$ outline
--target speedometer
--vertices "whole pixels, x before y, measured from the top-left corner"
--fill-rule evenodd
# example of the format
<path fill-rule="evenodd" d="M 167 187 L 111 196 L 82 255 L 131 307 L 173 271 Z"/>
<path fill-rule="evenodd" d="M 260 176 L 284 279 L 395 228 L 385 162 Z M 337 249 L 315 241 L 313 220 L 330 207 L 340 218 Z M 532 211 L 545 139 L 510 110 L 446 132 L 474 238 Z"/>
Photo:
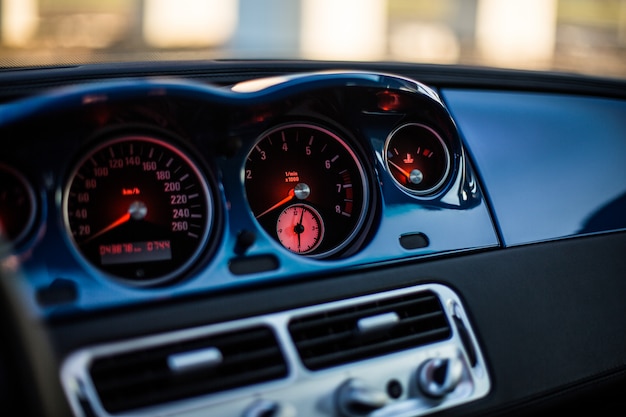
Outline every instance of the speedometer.
<path fill-rule="evenodd" d="M 63 206 L 65 224 L 73 243 L 78 251 L 90 264 L 111 275 L 138 284 L 157 284 L 178 276 L 190 266 L 203 250 L 212 229 L 214 212 L 211 194 L 207 181 L 202 172 L 187 154 L 164 140 L 151 136 L 122 136 L 105 142 L 82 158 L 71 174 L 64 193 Z"/>
<path fill-rule="evenodd" d="M 370 191 L 364 166 L 354 150 L 340 136 L 325 128 L 311 124 L 304 123 L 279 126 L 263 135 L 248 154 L 244 170 L 245 191 L 252 213 L 263 229 L 286 249 L 297 254 L 322 258 L 337 254 L 347 248 L 364 229 L 365 220 L 369 213 Z"/>

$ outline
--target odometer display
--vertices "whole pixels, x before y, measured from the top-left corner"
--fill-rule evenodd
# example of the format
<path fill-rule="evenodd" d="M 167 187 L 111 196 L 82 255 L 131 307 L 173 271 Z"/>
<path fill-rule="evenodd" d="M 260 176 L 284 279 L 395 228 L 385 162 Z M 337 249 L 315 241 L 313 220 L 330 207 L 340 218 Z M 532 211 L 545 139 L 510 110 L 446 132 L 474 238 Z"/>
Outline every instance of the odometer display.
<path fill-rule="evenodd" d="M 212 227 L 213 210 L 212 199 L 206 179 L 196 165 L 186 154 L 166 141 L 154 137 L 140 136 L 126 136 L 106 142 L 82 158 L 71 175 L 63 199 L 65 222 L 74 244 L 82 256 L 94 266 L 116 277 L 140 284 L 160 283 L 178 276 L 196 259 L 204 247 Z"/>
<path fill-rule="evenodd" d="M 341 137 L 327 129 L 311 124 L 292 124 L 281 126 L 264 134 L 249 152 L 244 170 L 245 191 L 252 213 L 264 230 L 285 248 L 297 254 L 319 257 L 334 255 L 346 248 L 362 230 L 369 200 L 369 188 L 364 168 L 356 153 Z"/>

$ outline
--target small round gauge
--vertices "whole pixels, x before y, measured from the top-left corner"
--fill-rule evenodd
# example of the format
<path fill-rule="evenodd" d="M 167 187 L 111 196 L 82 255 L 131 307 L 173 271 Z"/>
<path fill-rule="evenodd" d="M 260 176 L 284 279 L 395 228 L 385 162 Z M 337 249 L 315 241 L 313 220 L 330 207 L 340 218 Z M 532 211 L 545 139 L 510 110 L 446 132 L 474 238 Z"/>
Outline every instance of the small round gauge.
<path fill-rule="evenodd" d="M 150 136 L 123 136 L 103 143 L 83 157 L 71 174 L 63 197 L 63 208 L 66 227 L 77 250 L 89 263 L 109 274 L 139 285 L 162 283 L 179 275 L 195 261 L 204 248 L 213 225 L 214 212 L 211 194 L 206 179 L 196 164 L 183 152 L 166 141 Z"/>
<path fill-rule="evenodd" d="M 279 241 L 284 247 L 293 252 L 301 254 L 306 254 L 315 250 L 323 239 L 324 231 L 323 221 L 319 213 L 312 207 L 306 204 L 295 204 L 286 208 L 279 214 L 276 227 L 276 230 Z"/>
<path fill-rule="evenodd" d="M 422 124 L 412 123 L 403 125 L 392 132 L 387 139 L 384 152 L 387 167 L 394 181 L 404 190 L 414 195 L 423 196 L 435 193 L 443 186 L 449 175 L 451 163 L 448 148 L 439 134 L 431 128 Z"/>
<path fill-rule="evenodd" d="M 265 231 L 290 251 L 307 256 L 322 257 L 336 254 L 347 247 L 361 230 L 366 215 L 369 198 L 369 187 L 363 166 L 356 154 L 343 139 L 329 130 L 312 124 L 290 124 L 277 127 L 262 136 L 248 154 L 244 170 L 244 182 L 247 199 L 253 214 Z"/>
<path fill-rule="evenodd" d="M 19 242 L 26 237 L 34 224 L 36 215 L 36 201 L 34 192 L 29 183 L 21 173 L 15 169 L 7 165 L 0 163 L 0 246 L 11 243 L 12 244 Z"/>

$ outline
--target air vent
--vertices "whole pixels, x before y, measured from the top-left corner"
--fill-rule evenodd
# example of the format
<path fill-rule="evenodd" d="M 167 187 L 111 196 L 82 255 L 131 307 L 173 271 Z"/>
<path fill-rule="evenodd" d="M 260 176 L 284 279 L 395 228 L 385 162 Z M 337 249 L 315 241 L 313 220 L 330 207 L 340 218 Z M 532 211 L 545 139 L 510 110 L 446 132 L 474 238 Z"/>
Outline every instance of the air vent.
<path fill-rule="evenodd" d="M 308 369 L 317 370 L 416 347 L 445 340 L 451 337 L 452 332 L 439 298 L 432 291 L 423 291 L 417 293 L 353 305 L 348 307 L 297 317 L 290 322 L 289 330 L 304 364 Z"/>
<path fill-rule="evenodd" d="M 172 342 L 155 347 L 109 356 L 97 357 L 91 364 L 89 371 L 103 408 L 110 413 L 117 413 L 236 388 L 286 377 L 288 372 L 286 363 L 272 330 L 264 326 L 260 326 L 227 333 L 207 336 L 184 341 Z"/>

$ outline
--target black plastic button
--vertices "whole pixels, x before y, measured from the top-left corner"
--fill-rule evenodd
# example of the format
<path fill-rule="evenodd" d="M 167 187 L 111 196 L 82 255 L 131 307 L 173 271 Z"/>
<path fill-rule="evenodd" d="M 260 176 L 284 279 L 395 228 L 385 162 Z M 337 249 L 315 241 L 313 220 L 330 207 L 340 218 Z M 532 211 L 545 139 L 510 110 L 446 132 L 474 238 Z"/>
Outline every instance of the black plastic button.
<path fill-rule="evenodd" d="M 428 237 L 422 233 L 416 232 L 418 233 L 409 233 L 401 235 L 399 239 L 401 245 L 404 249 L 411 250 L 427 247 L 429 243 Z"/>

